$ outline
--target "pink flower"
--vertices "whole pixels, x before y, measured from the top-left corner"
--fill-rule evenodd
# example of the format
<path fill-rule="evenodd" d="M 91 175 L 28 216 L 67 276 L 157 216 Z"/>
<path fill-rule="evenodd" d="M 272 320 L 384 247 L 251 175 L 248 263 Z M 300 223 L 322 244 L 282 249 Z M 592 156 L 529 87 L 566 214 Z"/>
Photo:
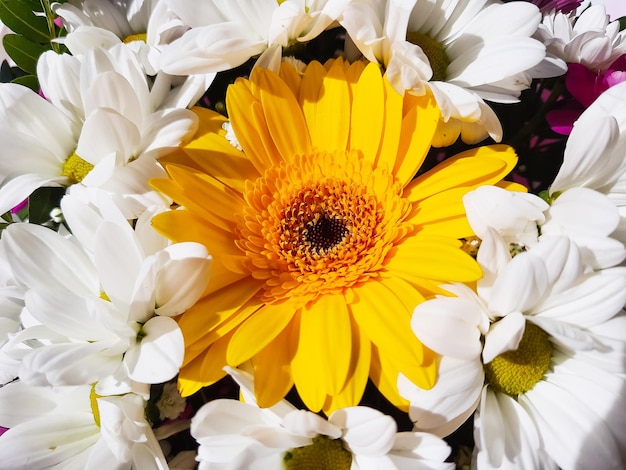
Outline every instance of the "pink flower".
<path fill-rule="evenodd" d="M 532 3 L 536 5 L 540 9 L 542 13 L 547 13 L 553 11 L 560 11 L 566 14 L 576 9 L 580 5 L 582 0 L 528 0 Z"/>
<path fill-rule="evenodd" d="M 571 96 L 560 101 L 558 108 L 547 113 L 546 118 L 552 130 L 560 134 L 568 135 L 571 131 L 573 124 L 588 107 L 605 91 L 613 86 L 626 80 L 626 55 L 622 55 L 604 72 L 592 72 L 583 65 L 576 63 L 569 63 L 565 79 L 565 83 L 568 91 Z"/>

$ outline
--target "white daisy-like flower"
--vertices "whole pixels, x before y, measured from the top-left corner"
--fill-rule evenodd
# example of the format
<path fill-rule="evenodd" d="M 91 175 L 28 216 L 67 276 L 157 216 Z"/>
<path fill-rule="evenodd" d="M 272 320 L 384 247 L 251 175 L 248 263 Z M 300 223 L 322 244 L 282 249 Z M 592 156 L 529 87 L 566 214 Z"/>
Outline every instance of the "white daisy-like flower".
<path fill-rule="evenodd" d="M 0 450 L 3 468 L 13 469 L 52 468 L 96 470 L 105 469 L 155 469 L 164 470 L 168 467 L 158 442 L 144 416 L 145 400 L 137 394 L 104 397 L 97 394 L 91 385 L 54 388 L 30 386 L 21 382 L 13 382 L 0 388 L 0 426 L 10 429 L 0 436 Z"/>
<path fill-rule="evenodd" d="M 168 73 L 180 75 L 219 72 L 239 66 L 252 57 L 260 56 L 256 64 L 278 71 L 283 49 L 298 43 L 310 41 L 336 22 L 349 0 L 247 0 L 232 2 L 211 0 L 200 3 L 194 0 L 166 0 L 168 5 L 191 29 L 164 49 L 160 59 L 162 70 Z"/>
<path fill-rule="evenodd" d="M 575 188 L 589 188 L 604 194 L 617 206 L 620 216 L 619 226 L 613 236 L 625 244 L 626 242 L 626 82 L 610 88 L 599 96 L 574 124 L 573 129 L 567 141 L 564 153 L 562 166 L 550 187 L 550 194 L 554 195 Z"/>
<path fill-rule="evenodd" d="M 22 201 L 41 186 L 66 186 L 78 183 L 105 189 L 124 211 L 127 218 L 134 218 L 151 205 L 169 203 L 149 186 L 148 180 L 153 177 L 162 177 L 166 174 L 156 158 L 171 151 L 196 131 L 197 117 L 188 109 L 161 109 L 163 94 L 149 86 L 148 80 L 134 54 L 122 45 L 109 49 L 92 49 L 87 55 L 76 57 L 52 53 L 43 53 L 38 64 L 38 75 L 46 100 L 24 87 L 13 84 L 0 84 L 0 136 L 5 143 L 0 154 L 0 213 L 4 213 Z"/>
<path fill-rule="evenodd" d="M 211 262 L 204 246 L 193 242 L 173 244 L 152 253 L 146 253 L 136 233 L 109 199 L 103 196 L 99 207 L 82 203 L 82 195 L 66 195 L 61 203 L 67 221 L 74 234 L 66 237 L 41 226 L 30 224 L 13 224 L 3 232 L 8 262 L 17 281 L 28 288 L 25 297 L 25 307 L 35 321 L 13 338 L 15 356 L 21 360 L 19 377 L 30 384 L 49 384 L 55 386 L 88 384 L 98 381 L 98 393 L 104 394 L 108 387 L 124 391 L 135 390 L 135 384 L 161 383 L 171 379 L 177 374 L 183 359 L 184 347 L 182 333 L 172 318 L 186 310 L 201 296 L 207 283 Z"/>
<path fill-rule="evenodd" d="M 192 420 L 191 433 L 200 445 L 198 452 L 199 470 L 212 468 L 233 469 L 298 469 L 307 468 L 364 469 L 381 468 L 390 469 L 409 468 L 432 469 L 452 469 L 455 465 L 444 462 L 451 450 L 446 443 L 433 435 L 416 432 L 397 432 L 397 426 L 394 420 L 375 409 L 362 406 L 339 409 L 329 416 L 328 420 L 307 410 L 298 410 L 285 400 L 270 408 L 259 408 L 254 398 L 252 377 L 244 371 L 226 368 L 240 386 L 244 402 L 226 399 L 213 400 L 200 408 Z"/>
<path fill-rule="evenodd" d="M 160 54 L 163 47 L 181 36 L 188 28 L 168 7 L 165 0 L 131 0 L 120 2 L 109 0 L 71 0 L 64 3 L 53 4 L 54 11 L 62 20 L 68 34 L 58 40 L 66 45 L 73 55 L 87 54 L 94 47 L 110 48 L 124 42 L 138 57 L 144 68 L 147 75 L 156 76 L 157 86 L 164 89 L 171 88 L 166 99 L 167 107 L 187 107 L 196 103 L 211 83 L 216 74 L 200 74 L 182 78 L 170 76 L 160 72 Z"/>
<path fill-rule="evenodd" d="M 610 21 L 604 6 L 600 4 L 593 4 L 581 12 L 578 16 L 573 13 L 567 14 L 560 12 L 554 12 L 544 15 L 542 22 L 538 27 L 536 37 L 546 45 L 547 53 L 567 63 L 579 63 L 595 72 L 605 71 L 617 58 L 626 53 L 626 31 L 620 31 L 620 25 L 618 21 Z"/>
<path fill-rule="evenodd" d="M 624 406 L 626 343 L 625 316 L 620 313 L 626 301 L 626 271 L 620 267 L 585 273 L 579 249 L 565 237 L 544 239 L 530 250 L 519 254 L 501 267 L 492 285 L 478 286 L 478 295 L 464 285 L 443 286 L 457 297 L 438 297 L 420 304 L 416 309 L 412 321 L 413 330 L 423 343 L 443 356 L 438 382 L 432 390 L 421 390 L 400 376 L 399 391 L 411 402 L 410 415 L 418 428 L 444 435 L 452 431 L 474 411 L 477 468 L 623 468 L 622 457 L 626 448 L 626 410 Z"/>
<path fill-rule="evenodd" d="M 578 245 L 582 252 L 585 263 L 595 270 L 617 265 L 626 258 L 626 247 L 612 236 L 618 226 L 620 218 L 618 210 L 607 196 L 599 192 L 586 188 L 573 188 L 554 194 L 549 203 L 535 195 L 522 192 L 509 191 L 496 187 L 483 187 L 470 192 L 464 196 L 463 200 L 469 222 L 475 234 L 481 239 L 498 238 L 498 242 L 511 252 L 530 249 L 543 239 L 555 236 L 566 236 Z M 484 273 L 487 277 L 492 270 L 495 259 L 494 248 L 485 246 L 479 253 L 479 262 L 488 269 Z"/>
<path fill-rule="evenodd" d="M 502 103 L 516 102 L 521 91 L 528 88 L 532 77 L 526 72 L 542 62 L 545 56 L 545 47 L 532 37 L 542 16 L 536 6 L 525 2 L 503 3 L 489 0 L 455 0 L 446 2 L 425 0 L 354 0 L 346 7 L 340 22 L 346 29 L 350 39 L 367 59 L 384 65 L 388 79 L 400 94 L 407 90 L 417 94 L 431 92 L 435 97 L 442 113 L 436 146 L 448 146 L 460 136 L 467 143 L 477 143 L 489 135 L 498 142 L 502 137 L 502 129 L 497 117 L 484 100 Z"/>

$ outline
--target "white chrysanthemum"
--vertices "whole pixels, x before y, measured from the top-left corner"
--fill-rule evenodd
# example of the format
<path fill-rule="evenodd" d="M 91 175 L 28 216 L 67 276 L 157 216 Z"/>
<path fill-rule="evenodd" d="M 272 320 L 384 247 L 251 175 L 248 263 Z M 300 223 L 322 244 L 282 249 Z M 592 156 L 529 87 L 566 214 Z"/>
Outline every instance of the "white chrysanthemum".
<path fill-rule="evenodd" d="M 453 464 L 443 462 L 451 450 L 441 439 L 426 433 L 408 432 L 398 432 L 394 419 L 372 408 L 359 406 L 336 410 L 327 420 L 316 414 L 306 410 L 298 410 L 285 400 L 270 408 L 263 409 L 258 407 L 254 398 L 252 377 L 244 371 L 227 368 L 232 377 L 239 383 L 244 402 L 226 399 L 215 400 L 204 405 L 192 419 L 191 432 L 200 445 L 197 458 L 200 470 L 217 467 L 225 469 L 275 469 L 326 468 L 341 469 L 390 468 L 451 469 Z"/>
<path fill-rule="evenodd" d="M 528 88 L 531 78 L 526 72 L 540 63 L 545 57 L 545 47 L 532 37 L 541 18 L 538 8 L 529 3 L 517 2 L 506 4 L 490 0 L 456 0 L 445 2 L 435 2 L 427 0 L 353 0 L 346 8 L 340 22 L 357 48 L 367 59 L 385 65 L 389 81 L 401 93 L 408 89 L 417 94 L 432 92 L 441 108 L 442 116 L 436 146 L 451 145 L 460 134 L 465 143 L 477 143 L 489 135 L 498 142 L 502 136 L 502 129 L 497 117 L 484 100 L 505 103 L 516 102 L 521 90 Z"/>
<path fill-rule="evenodd" d="M 68 34 L 58 40 L 65 44 L 73 55 L 85 54 L 95 47 L 110 48 L 123 42 L 136 53 L 144 68 L 147 75 L 156 76 L 157 87 L 164 89 L 171 88 L 165 100 L 168 107 L 185 107 L 195 104 L 211 83 L 215 75 L 195 75 L 183 78 L 173 77 L 160 72 L 160 54 L 163 46 L 180 37 L 188 28 L 168 7 L 165 0 L 129 0 L 121 2 L 109 0 L 71 0 L 64 3 L 53 4 L 54 11 L 62 20 Z"/>
<path fill-rule="evenodd" d="M 135 218 L 146 208 L 156 203 L 166 204 L 163 198 L 149 187 L 148 180 L 153 177 L 162 177 L 166 174 L 156 158 L 169 152 L 196 131 L 197 117 L 188 109 L 161 109 L 163 94 L 150 87 L 147 78 L 133 53 L 121 45 L 110 50 L 94 49 L 84 56 L 76 57 L 49 52 L 42 55 L 38 64 L 38 75 L 46 100 L 26 88 L 13 84 L 0 84 L 0 137 L 5 144 L 0 153 L 0 213 L 4 213 L 30 195 L 36 188 L 44 186 L 65 186 L 77 183 L 101 188 L 108 191 L 129 218 Z"/>
<path fill-rule="evenodd" d="M 584 273 L 579 249 L 565 237 L 552 237 L 541 241 L 529 251 L 521 253 L 500 268 L 492 285 L 478 286 L 478 295 L 464 285 L 443 286 L 458 297 L 441 297 L 422 303 L 416 308 L 412 322 L 415 333 L 424 344 L 443 356 L 438 382 L 432 390 L 418 389 L 401 376 L 399 390 L 411 402 L 410 415 L 418 428 L 447 434 L 478 406 L 475 422 L 478 468 L 618 468 L 623 468 L 621 457 L 626 449 L 626 411 L 623 406 L 626 368 L 626 317 L 620 314 L 626 300 L 626 272 L 622 267 Z"/>
<path fill-rule="evenodd" d="M 61 203 L 67 221 L 74 234 L 66 237 L 41 226 L 29 224 L 13 224 L 2 233 L 9 263 L 17 281 L 28 288 L 25 298 L 26 309 L 36 322 L 12 338 L 15 345 L 28 344 L 30 348 L 16 348 L 14 354 L 21 359 L 19 378 L 31 384 L 72 385 L 88 384 L 98 381 L 98 394 L 110 386 L 124 391 L 134 389 L 133 383 L 146 384 L 166 382 L 177 374 L 183 358 L 184 348 L 182 333 L 171 317 L 182 313 L 200 297 L 207 283 L 211 260 L 203 246 L 196 243 L 177 243 L 152 253 L 144 249 L 137 235 L 109 199 L 103 196 L 99 207 L 82 203 L 83 195 L 65 196 Z"/>
<path fill-rule="evenodd" d="M 235 2 L 223 2 L 216 0 L 205 1 L 200 4 L 195 0 L 166 0 L 168 5 L 191 29 L 164 49 L 161 59 L 162 70 L 168 73 L 182 75 L 217 72 L 237 67 L 252 57 L 259 56 L 258 65 L 278 71 L 283 49 L 298 43 L 308 41 L 314 38 L 334 23 L 350 0 L 286 0 L 282 1 L 270 0 L 247 0 Z"/>
<path fill-rule="evenodd" d="M 610 22 L 604 6 L 594 4 L 585 9 L 579 16 L 557 12 L 545 15 L 537 30 L 536 37 L 545 44 L 548 54 L 553 56 L 567 63 L 579 63 L 595 72 L 605 71 L 617 58 L 626 53 L 626 31 L 620 31 L 620 25 L 618 21 Z"/>
<path fill-rule="evenodd" d="M 481 239 L 488 239 L 495 236 L 504 249 L 515 252 L 532 248 L 539 240 L 554 236 L 566 236 L 576 243 L 582 251 L 584 262 L 595 270 L 617 265 L 626 258 L 626 249 L 622 243 L 611 236 L 618 227 L 620 217 L 617 208 L 606 195 L 587 188 L 572 188 L 556 194 L 551 199 L 549 204 L 538 196 L 526 193 L 509 191 L 496 187 L 482 187 L 465 195 L 463 199 L 469 222 L 475 234 Z M 483 273 L 486 277 L 492 271 L 498 248 L 486 246 L 479 253 L 479 262 L 488 269 Z"/>
<path fill-rule="evenodd" d="M 94 470 L 109 469 L 154 469 L 164 470 L 168 468 L 160 447 L 144 415 L 145 402 L 140 396 L 133 394 L 103 397 L 96 394 L 91 386 L 51 388 L 30 386 L 20 382 L 14 382 L 0 388 L 0 426 L 11 428 L 0 437 L 0 452 L 3 468 L 56 468 Z"/>
<path fill-rule="evenodd" d="M 620 219 L 618 228 L 613 236 L 626 244 L 626 81 L 608 89 L 584 112 L 575 124 L 566 144 L 563 163 L 550 188 L 551 195 L 574 188 L 590 188 L 608 196 L 618 208 Z M 584 219 L 581 223 L 588 223 Z"/>

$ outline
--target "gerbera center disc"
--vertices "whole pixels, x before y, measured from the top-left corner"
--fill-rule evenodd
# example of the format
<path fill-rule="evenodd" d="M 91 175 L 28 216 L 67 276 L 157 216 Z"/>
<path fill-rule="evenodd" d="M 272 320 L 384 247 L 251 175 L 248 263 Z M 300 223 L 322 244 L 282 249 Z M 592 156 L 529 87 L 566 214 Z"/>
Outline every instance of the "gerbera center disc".
<path fill-rule="evenodd" d="M 549 340 L 548 334 L 534 324 L 527 322 L 524 333 L 519 345 L 518 349 L 501 354 L 485 365 L 485 372 L 488 383 L 498 391 L 513 396 L 525 393 L 533 388 L 536 383 L 540 381 L 550 366 L 553 348 Z"/>
<path fill-rule="evenodd" d="M 384 169 L 376 168 L 364 160 L 358 151 L 346 152 L 317 152 L 310 155 L 297 157 L 291 162 L 269 169 L 263 177 L 247 186 L 245 197 L 247 203 L 240 226 L 241 239 L 236 242 L 246 256 L 252 276 L 259 279 L 267 279 L 264 300 L 268 302 L 297 297 L 305 301 L 311 300 L 318 295 L 335 292 L 377 275 L 385 255 L 392 246 L 401 227 L 406 205 L 401 199 L 401 191 L 391 175 Z"/>
<path fill-rule="evenodd" d="M 351 468 L 352 456 L 350 452 L 343 448 L 341 440 L 336 440 L 328 438 L 324 436 L 318 436 L 313 439 L 313 444 L 306 446 L 292 449 L 285 454 L 284 459 L 284 468 L 287 470 L 347 470 Z"/>

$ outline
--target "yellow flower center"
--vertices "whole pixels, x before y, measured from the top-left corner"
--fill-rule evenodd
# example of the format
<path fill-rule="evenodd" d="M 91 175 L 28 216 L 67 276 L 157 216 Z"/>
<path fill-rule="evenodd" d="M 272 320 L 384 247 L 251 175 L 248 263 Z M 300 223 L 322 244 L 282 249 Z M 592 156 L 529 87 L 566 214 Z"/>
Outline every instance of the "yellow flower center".
<path fill-rule="evenodd" d="M 123 43 L 127 44 L 132 42 L 135 41 L 141 41 L 145 43 L 147 43 L 147 34 L 145 33 L 137 33 L 139 34 L 134 34 L 130 35 L 123 39 Z"/>
<path fill-rule="evenodd" d="M 450 63 L 450 61 L 444 48 L 438 41 L 426 35 L 419 32 L 413 32 L 409 31 L 407 34 L 407 41 L 420 47 L 424 53 L 428 58 L 433 74 L 431 80 L 436 81 L 445 81 L 447 74 L 447 69 Z"/>
<path fill-rule="evenodd" d="M 100 428 L 100 417 L 97 399 L 101 397 L 101 396 L 97 394 L 95 390 L 97 382 L 94 382 L 91 387 L 90 396 L 90 401 L 91 409 L 93 416 L 95 424 Z"/>
<path fill-rule="evenodd" d="M 341 440 L 334 440 L 324 436 L 318 436 L 313 439 L 313 444 L 306 446 L 292 449 L 285 454 L 283 462 L 285 470 L 350 470 L 352 461 L 352 454 L 343 447 Z"/>
<path fill-rule="evenodd" d="M 495 390 L 512 396 L 516 396 L 527 392 L 533 388 L 535 384 L 541 380 L 548 369 L 551 361 L 553 347 L 549 340 L 548 334 L 534 324 L 527 322 L 524 333 L 519 345 L 518 349 L 501 354 L 485 365 L 485 372 L 487 381 Z"/>
<path fill-rule="evenodd" d="M 321 152 L 295 158 L 293 162 L 268 169 L 265 175 L 246 187 L 245 199 L 248 204 L 244 208 L 237 244 L 245 253 L 252 276 L 258 279 L 267 279 L 264 300 L 268 302 L 298 296 L 307 301 L 329 292 L 336 292 L 377 275 L 386 254 L 406 227 L 401 220 L 408 206 L 407 202 L 401 199 L 401 189 L 388 172 L 379 168 L 375 169 L 356 152 Z"/>
<path fill-rule="evenodd" d="M 66 159 L 62 166 L 62 170 L 61 175 L 67 177 L 70 184 L 80 183 L 84 178 L 95 166 L 84 160 L 74 152 Z"/>

